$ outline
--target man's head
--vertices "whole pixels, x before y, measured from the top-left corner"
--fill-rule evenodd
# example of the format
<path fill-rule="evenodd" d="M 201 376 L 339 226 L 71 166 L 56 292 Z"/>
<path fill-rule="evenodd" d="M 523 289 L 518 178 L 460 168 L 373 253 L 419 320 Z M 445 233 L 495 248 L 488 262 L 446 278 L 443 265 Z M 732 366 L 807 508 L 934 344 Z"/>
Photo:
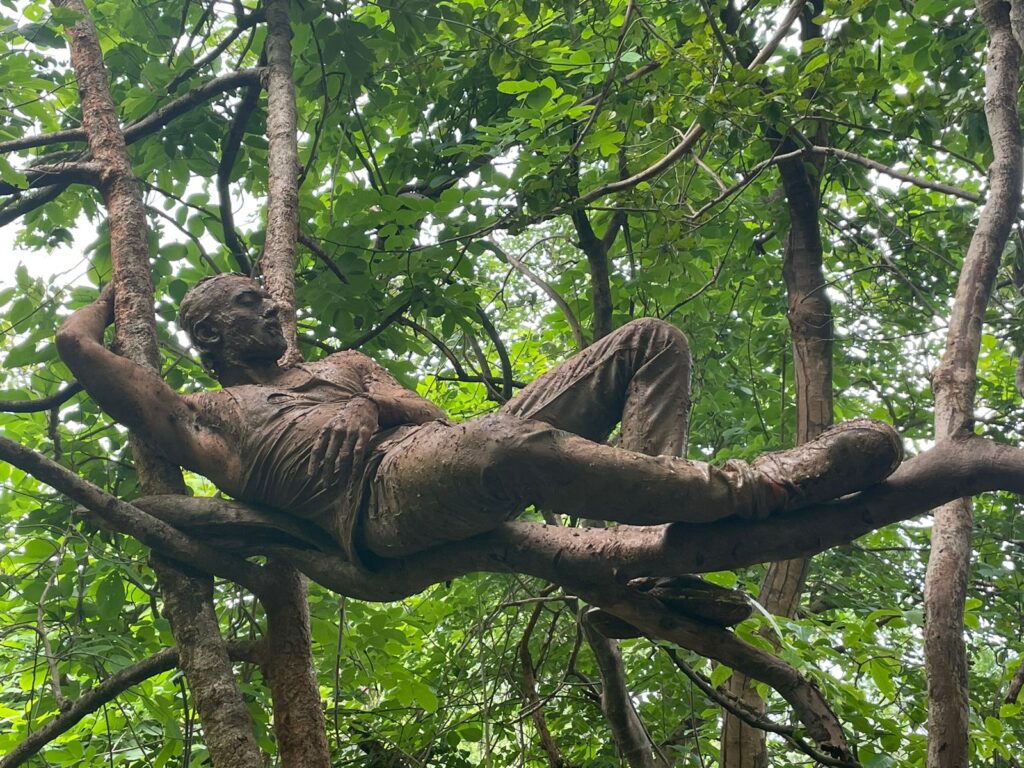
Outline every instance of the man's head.
<path fill-rule="evenodd" d="M 199 352 L 203 364 L 220 379 L 234 369 L 264 366 L 276 362 L 285 352 L 286 344 L 278 317 L 278 306 L 256 280 L 238 274 L 222 274 L 204 279 L 191 288 L 180 303 L 179 326 L 186 331 Z"/>

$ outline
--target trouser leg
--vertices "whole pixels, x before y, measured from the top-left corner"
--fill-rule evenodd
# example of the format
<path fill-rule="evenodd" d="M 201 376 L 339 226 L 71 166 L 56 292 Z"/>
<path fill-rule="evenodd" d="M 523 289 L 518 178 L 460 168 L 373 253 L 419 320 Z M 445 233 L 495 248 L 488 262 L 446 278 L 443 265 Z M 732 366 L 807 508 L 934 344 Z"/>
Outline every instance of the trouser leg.
<path fill-rule="evenodd" d="M 691 357 L 686 337 L 672 325 L 656 319 L 647 318 L 628 323 L 531 383 L 500 410 L 504 413 L 540 421 L 596 442 L 604 442 L 615 426 L 621 422 L 620 448 L 647 454 L 681 456 L 685 453 L 690 401 Z"/>
<path fill-rule="evenodd" d="M 707 522 L 731 515 L 754 516 L 767 513 L 779 503 L 762 477 L 743 462 L 730 462 L 723 468 L 670 456 L 650 456 L 597 443 L 539 421 L 495 413 L 461 425 L 429 424 L 389 451 L 375 477 L 372 501 L 362 530 L 362 541 L 372 552 L 385 557 L 399 557 L 442 543 L 481 534 L 533 503 L 556 513 L 636 524 L 652 524 L 678 521 Z"/>

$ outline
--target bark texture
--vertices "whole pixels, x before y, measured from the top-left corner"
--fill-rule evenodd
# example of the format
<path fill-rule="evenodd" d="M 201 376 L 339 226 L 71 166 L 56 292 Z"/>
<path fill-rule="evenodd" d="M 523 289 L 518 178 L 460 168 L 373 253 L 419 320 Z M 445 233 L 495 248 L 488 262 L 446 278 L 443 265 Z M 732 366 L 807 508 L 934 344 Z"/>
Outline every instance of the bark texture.
<path fill-rule="evenodd" d="M 246 768 L 263 765 L 262 756 L 255 740 L 251 718 L 236 683 L 227 646 L 220 634 L 219 621 L 213 607 L 213 581 L 209 576 L 187 573 L 179 566 L 154 553 L 151 557 L 151 564 L 158 575 L 164 598 L 164 612 L 179 646 L 180 666 L 185 672 L 203 729 L 205 740 L 216 768 Z"/>
<path fill-rule="evenodd" d="M 139 364 L 159 371 L 148 241 L 148 229 L 142 195 L 132 169 L 124 137 L 110 93 L 96 30 L 82 0 L 56 0 L 56 5 L 76 11 L 82 18 L 69 29 L 71 61 L 80 93 L 83 126 L 94 161 L 101 166 L 99 186 L 106 204 L 115 282 L 115 343 L 120 353 Z M 157 571 L 181 654 L 182 666 L 197 699 L 213 697 L 216 705 L 199 708 L 209 750 L 216 768 L 262 766 L 262 757 L 255 743 L 249 716 L 237 686 L 212 605 L 212 581 L 207 577 L 191 577 L 165 562 Z M 132 448 L 142 487 L 149 493 L 177 493 L 185 490 L 179 469 L 158 458 L 133 435 Z"/>
<path fill-rule="evenodd" d="M 796 391 L 796 444 L 802 444 L 814 439 L 833 423 L 833 323 L 831 303 L 827 293 L 819 215 L 821 156 L 811 159 L 795 157 L 779 162 L 779 171 L 789 210 L 790 220 L 783 265 L 783 276 L 786 284 Z M 810 565 L 808 557 L 770 563 L 762 582 L 758 600 L 770 614 L 793 617 L 798 607 Z M 721 747 L 723 768 L 767 768 L 768 757 L 765 733 L 728 712 L 724 716 Z M 727 683 L 727 690 L 753 712 L 763 713 L 766 707 L 747 678 L 734 674 Z M 820 13 L 822 3 L 808 3 L 801 21 L 804 39 L 820 36 L 820 30 L 808 17 Z M 784 155 L 798 148 L 790 139 L 779 141 L 779 149 Z M 819 126 L 818 145 L 826 142 L 825 130 Z"/>
<path fill-rule="evenodd" d="M 602 710 L 612 730 L 614 740 L 622 756 L 631 768 L 668 768 L 669 764 L 656 751 L 650 737 L 633 704 L 631 695 L 625 683 L 625 670 L 618 642 L 604 637 L 584 619 L 583 628 L 587 640 L 594 654 L 602 678 L 601 704 Z"/>
<path fill-rule="evenodd" d="M 949 326 L 944 356 L 933 377 L 935 404 L 935 438 L 939 445 L 972 434 L 977 367 L 983 321 L 1003 249 L 1021 201 L 1022 161 L 1017 99 L 1021 50 L 1012 33 L 1008 4 L 997 0 L 978 0 L 977 9 L 990 37 L 985 77 L 985 110 L 994 158 L 989 170 L 990 192 L 964 260 Z M 925 583 L 925 659 L 929 695 L 928 768 L 965 768 L 968 764 L 969 693 L 963 619 L 971 555 L 972 507 L 970 499 L 965 497 L 941 506 L 935 512 L 931 549 Z"/>
<path fill-rule="evenodd" d="M 285 768 L 330 768 L 330 755 L 326 735 L 326 724 L 320 704 L 319 691 L 312 654 L 306 580 L 296 569 L 282 562 L 274 562 L 268 565 L 274 578 L 274 586 L 262 599 L 267 615 L 267 629 L 263 668 L 269 683 L 274 705 L 274 726 L 281 765 Z"/>
<path fill-rule="evenodd" d="M 260 269 L 266 289 L 280 304 L 280 319 L 288 347 L 281 362 L 291 364 L 302 361 L 297 342 L 294 278 L 297 255 L 298 221 L 298 174 L 300 170 L 297 147 L 297 119 L 291 57 L 291 30 L 289 14 L 289 0 L 268 0 L 266 7 L 267 28 L 266 51 L 268 68 L 267 79 L 268 188 L 267 223 L 264 250 L 260 263 Z"/>
<path fill-rule="evenodd" d="M 294 279 L 298 244 L 298 161 L 296 100 L 292 73 L 290 7 L 289 0 L 268 0 L 266 7 L 267 36 L 265 50 L 268 68 L 267 88 L 268 186 L 267 228 L 260 268 L 267 290 L 277 302 L 287 348 L 281 362 L 289 366 L 303 360 L 297 345 L 295 289 Z M 274 584 L 262 597 L 267 614 L 267 652 L 264 667 L 271 689 L 275 730 L 281 762 L 284 768 L 330 768 L 330 755 L 312 654 L 310 627 L 305 577 L 284 561 L 268 564 Z"/>

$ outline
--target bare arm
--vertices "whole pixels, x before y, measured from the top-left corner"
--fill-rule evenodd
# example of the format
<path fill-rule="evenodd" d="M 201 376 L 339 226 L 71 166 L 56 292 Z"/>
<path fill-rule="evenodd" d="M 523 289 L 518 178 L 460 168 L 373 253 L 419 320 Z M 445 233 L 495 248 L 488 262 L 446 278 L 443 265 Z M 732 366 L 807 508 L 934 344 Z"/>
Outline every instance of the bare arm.
<path fill-rule="evenodd" d="M 364 368 L 364 382 L 367 393 L 378 408 L 380 427 L 385 429 L 393 426 L 413 424 L 421 424 L 447 417 L 443 410 L 428 400 L 400 385 L 388 371 L 371 359 L 361 355 Z"/>
<path fill-rule="evenodd" d="M 190 466 L 196 465 L 195 457 L 202 441 L 194 408 L 156 374 L 112 352 L 103 343 L 104 329 L 113 322 L 113 290 L 107 285 L 96 302 L 77 311 L 68 318 L 57 331 L 56 344 L 59 355 L 88 393 L 111 417 L 143 437 L 150 446 L 173 461 Z"/>

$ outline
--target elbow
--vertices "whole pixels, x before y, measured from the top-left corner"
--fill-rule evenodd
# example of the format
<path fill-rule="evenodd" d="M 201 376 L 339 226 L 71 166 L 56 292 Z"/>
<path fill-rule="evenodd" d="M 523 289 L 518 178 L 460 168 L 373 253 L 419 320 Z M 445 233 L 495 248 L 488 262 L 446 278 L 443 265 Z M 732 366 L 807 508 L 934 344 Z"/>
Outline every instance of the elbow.
<path fill-rule="evenodd" d="M 74 370 L 74 364 L 81 360 L 83 356 L 83 344 L 84 340 L 80 333 L 76 332 L 73 327 L 69 329 L 69 323 L 65 322 L 57 331 L 55 337 L 56 348 L 61 360 Z"/>

